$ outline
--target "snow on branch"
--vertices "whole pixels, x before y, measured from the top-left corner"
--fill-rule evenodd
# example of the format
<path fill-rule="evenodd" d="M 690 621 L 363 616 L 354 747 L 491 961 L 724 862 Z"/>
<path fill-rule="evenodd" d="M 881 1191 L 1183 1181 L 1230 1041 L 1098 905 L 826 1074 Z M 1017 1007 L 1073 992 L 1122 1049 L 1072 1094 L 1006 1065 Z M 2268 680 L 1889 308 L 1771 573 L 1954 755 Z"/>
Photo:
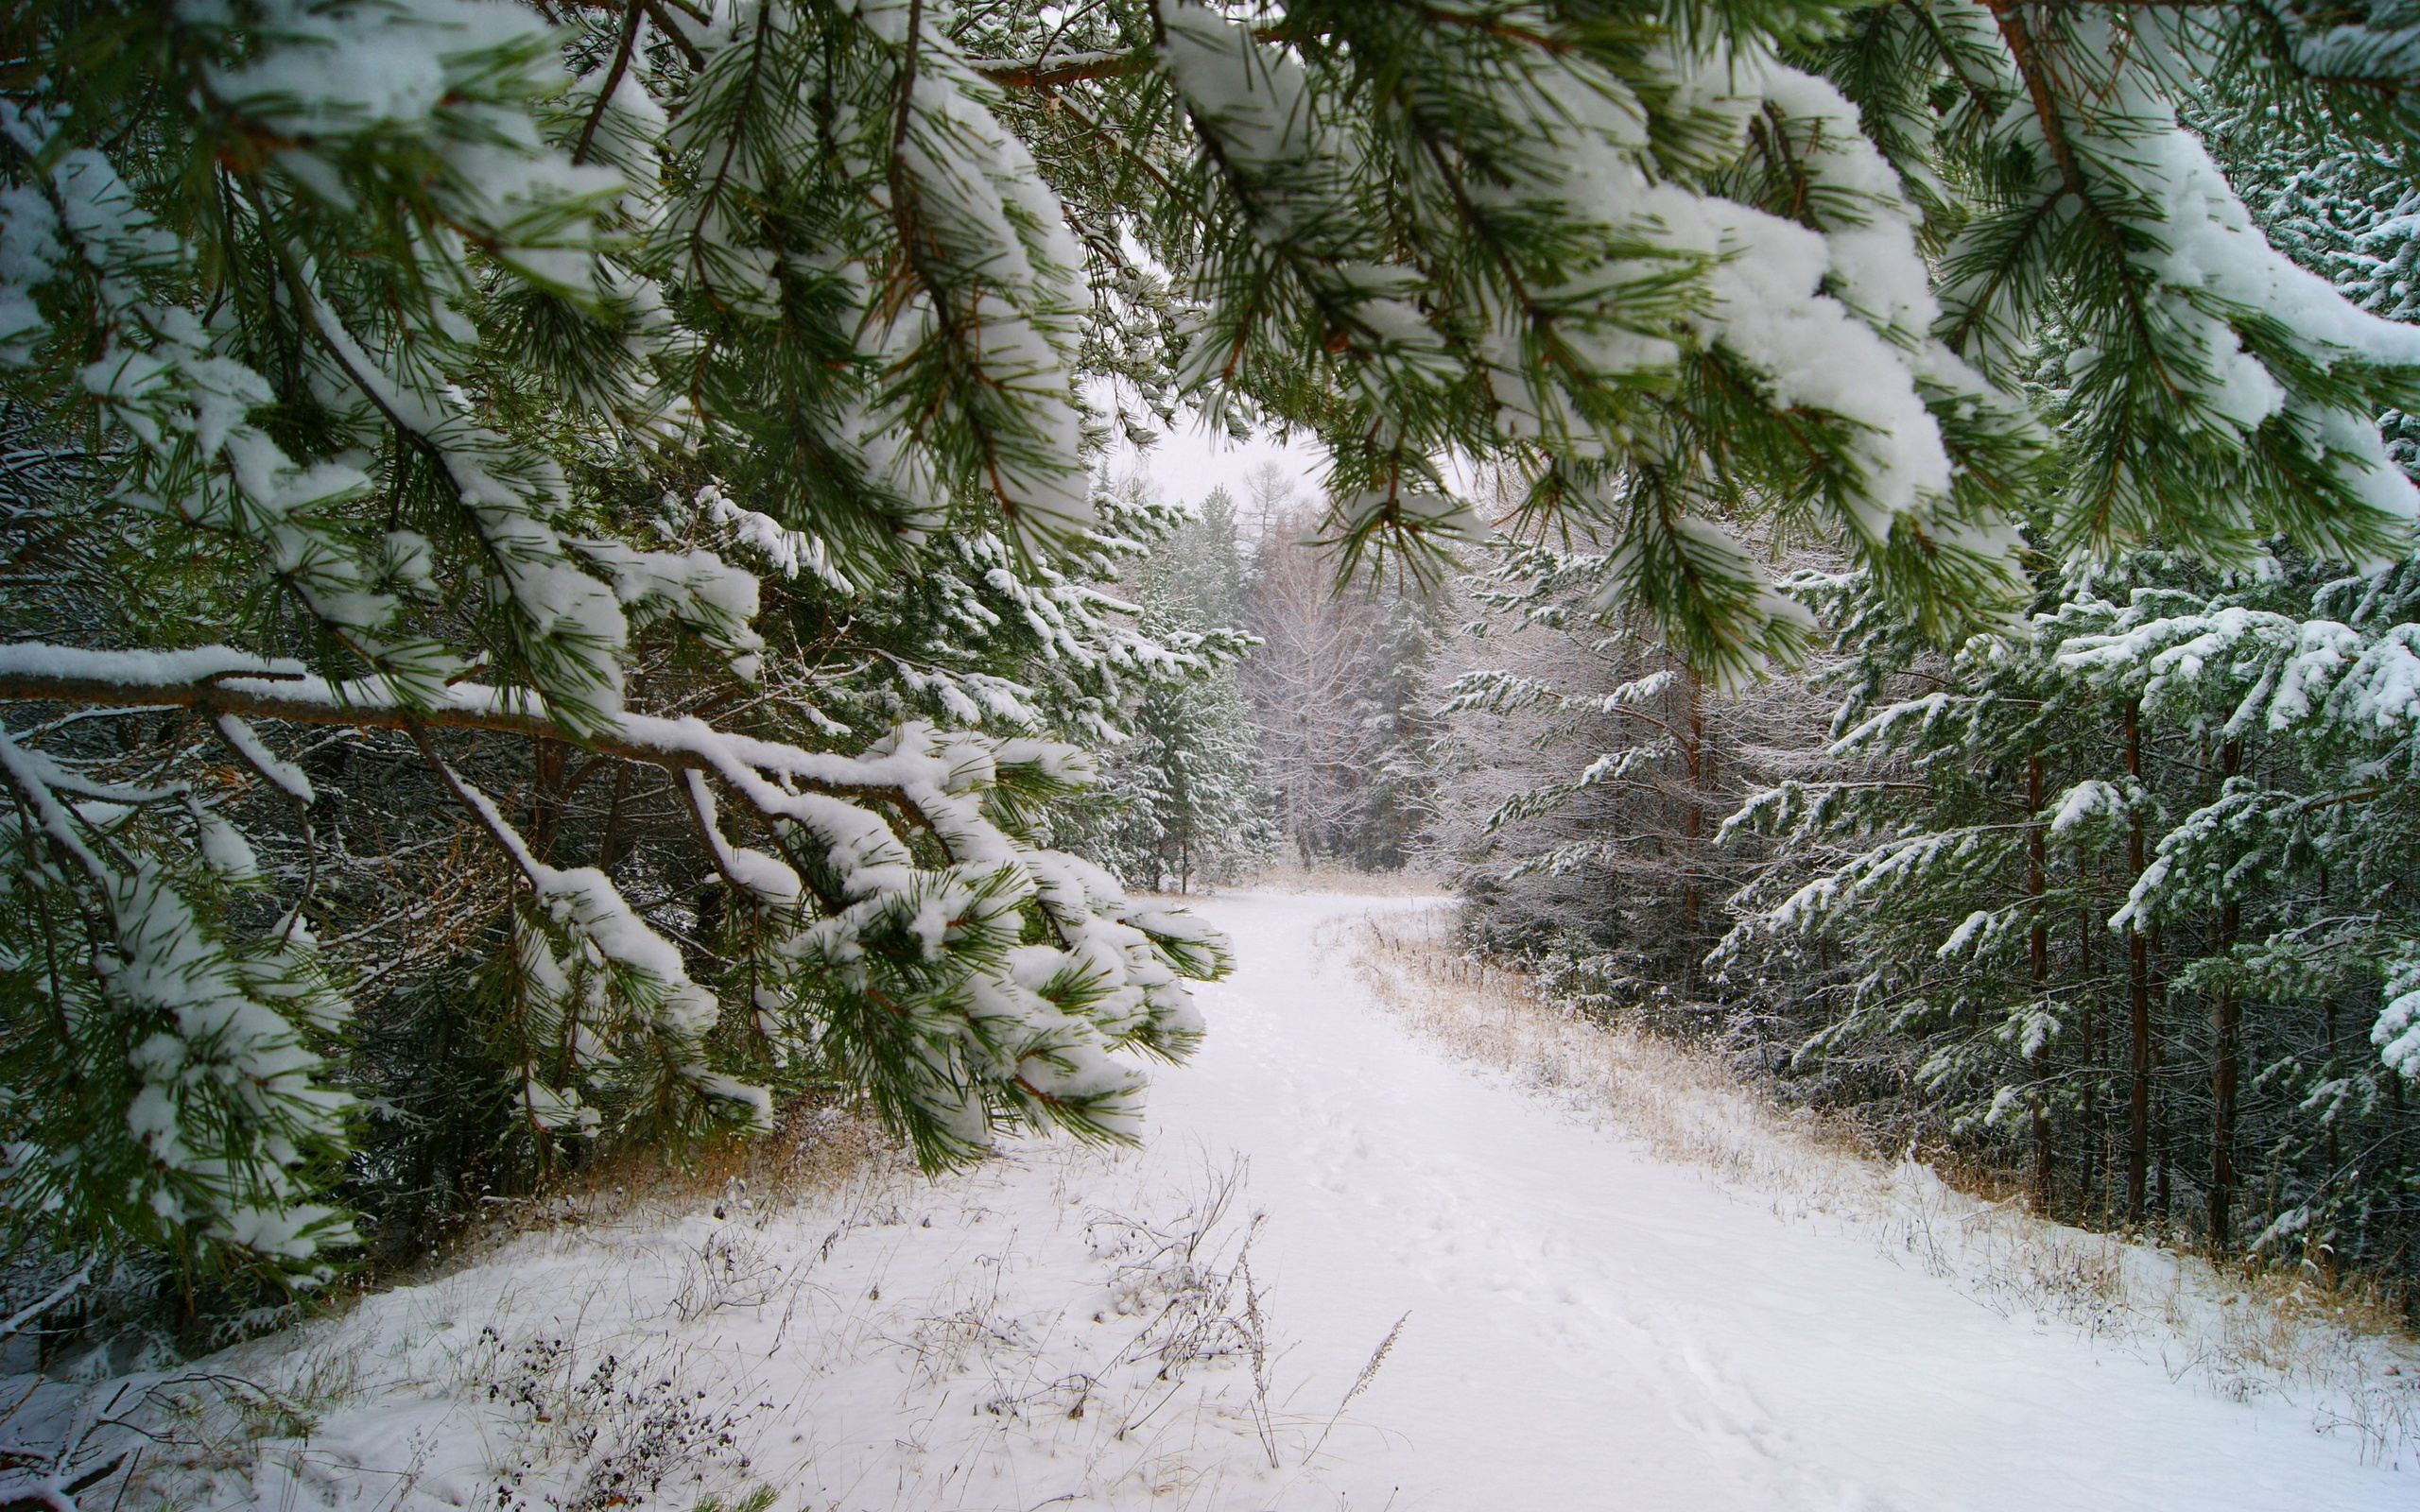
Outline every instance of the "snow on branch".
<path fill-rule="evenodd" d="M 556 740 L 678 773 L 718 873 L 775 924 L 759 941 L 765 975 L 798 1043 L 809 1042 L 808 1021 L 837 1013 L 873 1045 L 860 1062 L 887 1112 L 937 1165 L 983 1150 L 996 1123 L 1059 1126 L 1091 1138 L 1132 1138 L 1143 1079 L 1102 1057 L 1122 1046 L 1173 1057 L 1188 1053 L 1201 1030 L 1182 979 L 1224 973 L 1224 945 L 1179 914 L 1135 907 L 1098 867 L 1025 843 L 986 812 L 991 789 L 1061 791 L 1093 780 L 1085 752 L 1042 740 L 999 741 L 908 723 L 857 757 L 820 752 L 717 729 L 702 720 L 631 713 L 564 721 L 538 695 L 460 681 L 420 708 L 403 703 L 381 679 L 333 684 L 296 666 L 216 646 L 168 655 L 24 644 L 0 647 L 0 698 L 199 708 L 222 721 L 251 719 L 405 730 L 531 888 L 556 941 L 552 961 L 580 955 L 653 1039 L 652 1061 L 700 1098 L 739 1106 L 744 1125 L 762 1122 L 763 1092 L 706 1068 L 701 1040 L 720 1011 L 713 995 L 689 979 L 680 951 L 638 918 L 602 870 L 556 868 L 538 859 L 491 799 L 458 776 L 429 742 L 438 730 L 486 730 Z M 729 840 L 713 782 L 738 798 L 775 843 L 778 855 Z M 575 1117 L 580 1087 L 545 1084 L 528 1092 L 533 1120 L 556 1127 Z M 947 858 L 937 868 L 920 863 L 897 826 L 925 833 Z M 1055 945 L 1022 944 L 1026 908 L 1036 909 Z M 80 845 L 61 813 L 57 836 Z"/>

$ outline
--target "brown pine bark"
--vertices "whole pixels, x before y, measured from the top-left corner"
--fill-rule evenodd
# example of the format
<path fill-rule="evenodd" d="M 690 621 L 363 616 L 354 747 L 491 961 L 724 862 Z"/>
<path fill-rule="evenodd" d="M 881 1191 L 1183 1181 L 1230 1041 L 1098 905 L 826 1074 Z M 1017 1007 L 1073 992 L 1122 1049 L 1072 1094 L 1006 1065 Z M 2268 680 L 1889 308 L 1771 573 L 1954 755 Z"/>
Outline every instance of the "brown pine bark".
<path fill-rule="evenodd" d="M 2234 1162 L 2234 1143 L 2240 1074 L 2240 1003 L 2232 984 L 2221 987 L 2213 1005 L 2214 1036 L 2211 1181 L 2208 1209 L 2210 1240 L 2215 1248 L 2223 1249 L 2231 1246 L 2232 1205 L 2238 1178 Z M 2218 944 L 2220 954 L 2230 953 L 2240 926 L 2239 905 L 2230 898 L 2222 906 Z M 2221 780 L 2237 775 L 2241 756 L 2240 742 L 2227 741 L 2221 748 Z"/>
<path fill-rule="evenodd" d="M 2100 1095 L 2101 1084 L 2094 951 L 2095 919 L 2088 905 L 2079 913 L 2079 978 L 2083 983 L 2080 1057 L 2083 1070 L 2081 1123 L 2085 1132 L 2087 1154 L 2082 1162 L 2079 1215 L 2089 1217 L 2097 1190 L 2106 1194 L 2109 1160 Z"/>
<path fill-rule="evenodd" d="M 1683 671 L 1686 689 L 1686 737 L 1684 753 L 1688 792 L 1683 820 L 1686 853 L 1684 865 L 1683 903 L 1685 936 L 1695 942 L 1700 931 L 1701 898 L 1697 868 L 1704 829 L 1704 800 L 1705 789 L 1703 687 L 1694 672 Z"/>
<path fill-rule="evenodd" d="M 2129 957 L 2129 1113 L 2126 1148 L 2126 1222 L 2139 1225 L 2146 1216 L 2150 1156 L 2152 1049 L 2149 942 L 2138 921 L 2129 919 L 2127 936 Z M 2141 772 L 2139 701 L 2129 699 L 2124 712 L 2126 774 L 2139 782 Z M 2138 880 L 2146 868 L 2144 826 L 2138 813 L 2130 820 L 2129 878 Z"/>
<path fill-rule="evenodd" d="M 2048 927 L 2039 906 L 2047 887 L 2046 835 L 2040 816 L 2044 799 L 2044 773 L 2040 757 L 2034 756 L 2028 763 L 2028 807 L 2034 820 L 2028 836 L 2028 894 L 2034 902 L 2036 911 L 2030 936 L 2030 975 L 2038 1005 L 2048 976 Z M 2033 1150 L 2032 1204 L 2036 1211 L 2047 1215 L 2051 1211 L 2053 1189 L 2053 1151 L 2049 1122 L 2043 1101 L 2047 1090 L 2043 1074 L 2044 1052 L 2038 1050 L 2032 1055 L 2035 1088 L 2031 1118 Z"/>

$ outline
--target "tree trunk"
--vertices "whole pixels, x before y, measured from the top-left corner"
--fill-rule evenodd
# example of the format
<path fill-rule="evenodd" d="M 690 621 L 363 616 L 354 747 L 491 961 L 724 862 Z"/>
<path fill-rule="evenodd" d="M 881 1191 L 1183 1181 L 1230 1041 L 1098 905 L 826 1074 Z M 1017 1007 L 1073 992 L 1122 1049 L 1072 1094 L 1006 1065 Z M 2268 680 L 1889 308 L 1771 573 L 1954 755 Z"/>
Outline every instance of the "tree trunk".
<path fill-rule="evenodd" d="M 2173 1178 L 2172 1102 L 2165 1074 L 2167 1047 L 2156 1032 L 2156 1026 L 2168 1021 L 2168 986 L 2163 941 L 2157 926 L 2148 931 L 2152 990 L 2152 1015 L 2154 1030 L 2151 1044 L 2152 1075 L 2152 1210 L 2164 1225 L 2172 1217 L 2171 1184 Z"/>
<path fill-rule="evenodd" d="M 2325 1030 L 2328 1074 L 2331 1077 L 2338 1074 L 2339 1057 L 2339 1004 L 2331 993 L 2325 1007 Z M 2325 1142 L 2327 1166 L 2331 1182 L 2341 1166 L 2342 1158 L 2339 1138 L 2339 1120 L 2331 1119 L 2327 1121 Z"/>
<path fill-rule="evenodd" d="M 569 747 L 560 742 L 541 737 L 535 739 L 530 812 L 524 839 L 529 850 L 542 862 L 550 861 L 562 813 L 562 788 Z"/>
<path fill-rule="evenodd" d="M 2325 1006 L 2325 1017 L 2328 1074 L 2332 1077 L 2339 1074 L 2339 1044 L 2338 1024 L 2339 1004 L 2335 995 L 2330 993 Z M 2337 1120 L 2329 1119 L 2326 1127 L 2326 1155 L 2331 1182 L 2341 1163 Z M 2322 865 L 2318 872 L 2318 903 L 2320 915 L 2325 916 L 2329 902 L 2330 878 L 2328 867 Z M 2399 1077 L 2389 1080 L 2391 1086 L 2399 1086 Z M 2270 1203 L 2273 1220 L 2274 1202 Z"/>
<path fill-rule="evenodd" d="M 2237 1177 L 2233 1150 L 2240 1070 L 2240 1005 L 2233 984 L 2221 987 L 2213 1005 L 2214 1038 L 2211 1183 L 2208 1210 L 2210 1242 L 2215 1249 L 2223 1250 L 2232 1245 L 2231 1208 Z M 2230 898 L 2222 906 L 2218 944 L 2221 955 L 2230 954 L 2240 925 L 2239 904 Z M 2240 742 L 2228 741 L 2220 748 L 2222 780 L 2236 776 L 2240 760 Z"/>
<path fill-rule="evenodd" d="M 2082 1086 L 2082 1121 L 2085 1141 L 2078 1211 L 2080 1219 L 2090 1217 L 2096 1184 L 2105 1194 L 2108 1160 L 2100 1097 L 2101 1075 L 2100 1065 L 2093 943 L 2095 921 L 2088 904 L 2079 914 L 2079 978 L 2083 985 L 2080 1057 L 2083 1076 Z"/>
<path fill-rule="evenodd" d="M 1684 834 L 1687 843 L 1684 859 L 1683 886 L 1684 936 L 1690 943 L 1692 958 L 1701 954 L 1696 949 L 1701 906 L 1697 872 L 1698 850 L 1703 832 L 1703 752 L 1702 687 L 1694 673 L 1684 671 L 1687 694 L 1688 740 L 1684 753 L 1689 791 L 1684 816 Z"/>
<path fill-rule="evenodd" d="M 2240 1005 L 2233 985 L 2221 987 L 2214 1006 L 2214 1044 L 2211 1182 L 2208 1213 L 2211 1244 L 2221 1250 L 2232 1243 L 2230 1209 L 2236 1178 L 2233 1148 L 2240 1071 Z M 2238 926 L 2238 906 L 2231 901 L 2222 907 L 2221 946 L 2231 945 Z"/>
<path fill-rule="evenodd" d="M 2138 920 L 2129 919 L 2127 936 L 2129 957 L 2129 1115 L 2126 1150 L 2126 1221 L 2139 1225 L 2145 1218 L 2149 1173 L 2152 1042 L 2148 941 Z M 2139 783 L 2141 770 L 2139 701 L 2130 699 L 2124 709 L 2126 773 Z M 2144 827 L 2138 812 L 2130 818 L 2129 878 L 2138 880 L 2146 868 Z"/>
<path fill-rule="evenodd" d="M 610 878 L 634 846 L 625 832 L 625 816 L 634 765 L 628 762 L 615 763 L 615 774 L 606 819 L 598 849 L 598 866 Z"/>
<path fill-rule="evenodd" d="M 2030 936 L 2030 965 L 2036 1012 L 2040 1011 L 2048 973 L 2048 931 L 2047 918 L 2041 913 L 2041 901 L 2046 891 L 2046 835 L 2040 818 L 2044 797 L 2044 776 L 2041 759 L 2035 755 L 2028 763 L 2028 807 L 2034 819 L 2028 839 L 2028 894 L 2034 902 L 2035 914 Z M 2033 1147 L 2032 1203 L 2035 1212 L 2048 1215 L 2052 1208 L 2053 1156 L 2049 1119 L 2045 1105 L 2047 1088 L 2043 1074 L 2044 1051 L 2037 1049 L 2031 1057 L 2035 1085 L 2031 1108 L 2031 1135 Z"/>

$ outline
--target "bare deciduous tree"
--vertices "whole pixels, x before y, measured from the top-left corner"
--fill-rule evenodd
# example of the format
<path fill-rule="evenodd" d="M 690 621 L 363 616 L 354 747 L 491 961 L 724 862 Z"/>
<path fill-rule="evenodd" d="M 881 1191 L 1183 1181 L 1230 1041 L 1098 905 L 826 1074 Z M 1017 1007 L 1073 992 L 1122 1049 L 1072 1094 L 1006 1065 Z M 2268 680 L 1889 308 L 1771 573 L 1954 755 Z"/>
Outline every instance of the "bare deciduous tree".
<path fill-rule="evenodd" d="M 1252 592 L 1252 627 L 1265 644 L 1244 672 L 1278 825 L 1299 861 L 1389 870 L 1405 865 L 1426 820 L 1433 727 L 1426 672 L 1443 607 L 1439 594 L 1359 578 L 1339 584 L 1334 562 L 1316 537 L 1322 507 L 1298 494 L 1282 472 L 1270 465 L 1249 480 L 1246 518 L 1259 528 Z"/>

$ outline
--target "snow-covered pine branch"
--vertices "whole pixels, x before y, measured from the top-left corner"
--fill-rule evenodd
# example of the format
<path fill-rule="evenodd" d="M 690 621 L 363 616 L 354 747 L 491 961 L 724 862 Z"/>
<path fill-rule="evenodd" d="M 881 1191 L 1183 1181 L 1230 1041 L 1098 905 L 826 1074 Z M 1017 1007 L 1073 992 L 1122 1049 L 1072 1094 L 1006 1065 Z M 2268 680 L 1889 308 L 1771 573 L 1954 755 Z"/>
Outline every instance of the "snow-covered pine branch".
<path fill-rule="evenodd" d="M 1240 642 L 1148 633 L 1106 587 L 1137 523 L 1087 487 L 1106 424 L 1178 409 L 1316 436 L 1329 459 L 1322 535 L 1342 556 L 1466 546 L 1491 524 L 1454 483 L 1473 461 L 1514 486 L 1488 512 L 1571 538 L 1526 615 L 1607 645 L 1634 630 L 1678 654 L 1581 691 L 1625 728 L 1808 651 L 1823 588 L 1779 581 L 1745 541 L 1837 554 L 1871 634 L 1947 637 L 2006 622 L 2020 539 L 2106 563 L 2139 543 L 2249 563 L 2281 532 L 2312 553 L 2373 559 L 2402 552 L 2414 499 L 2378 436 L 2378 412 L 2420 408 L 2420 345 L 2285 260 L 2182 118 L 2222 73 L 2288 129 L 2322 106 L 2367 149 L 2402 151 L 2412 130 L 2401 34 L 2250 5 L 2014 7 L 1933 0 L 1836 10 L 1713 0 L 1651 14 L 1600 5 L 1298 3 L 959 7 L 944 0 L 731 0 L 530 9 L 498 0 L 287 0 L 183 9 L 110 0 L 0 19 L 18 70 L 0 93 L 0 357 L 10 423 L 75 454 L 0 522 L 26 549 L 1 602 L 23 751 L 112 791 L 174 793 L 127 828 L 38 773 L 19 782 L 25 865 L 65 868 L 98 982 L 121 880 L 157 868 L 224 966 L 287 915 L 356 909 L 442 852 L 466 910 L 518 897 L 502 937 L 449 924 L 445 950 L 490 958 L 525 1016 L 517 1094 L 527 1125 L 585 1129 L 575 1069 L 597 1071 L 597 1127 L 646 1103 L 667 1127 L 750 1104 L 712 1079 L 794 1056 L 781 1004 L 812 998 L 840 1065 L 938 1160 L 973 1149 L 994 1118 L 1125 1130 L 1134 1084 L 1094 1055 L 1111 1043 L 1175 1052 L 1190 1034 L 1174 978 L 1216 956 L 1050 850 L 1048 799 L 1087 774 L 1056 742 L 1110 743 L 1146 691 L 1218 675 Z M 250 830 L 253 884 L 209 781 L 276 799 Z M 1674 809 L 1691 856 L 1713 833 L 1702 766 Z M 1977 736 L 2015 705 L 1984 699 L 1915 721 Z M 392 972 L 437 951 L 362 924 Z M 302 1171 L 316 1158 L 291 1138 L 247 1169 Z M 53 1019 L 32 975 L 11 1010 L 35 1028 Z M 2394 703 L 2387 641 L 2374 638 L 2376 703 Z"/>
<path fill-rule="evenodd" d="M 934 1166 L 978 1155 L 1003 1126 L 1131 1138 L 1144 1079 L 1117 1051 L 1182 1057 L 1201 1034 L 1183 983 L 1225 970 L 1223 945 L 1185 918 L 1131 903 L 1100 870 L 1046 846 L 1049 804 L 1094 779 L 1092 757 L 1051 732 L 1110 740 L 1141 690 L 1205 675 L 1241 649 L 1231 638 L 1163 644 L 1097 585 L 1138 541 L 1092 524 L 1067 365 L 1082 260 L 1013 136 L 962 107 L 981 88 L 934 26 L 857 31 L 882 122 L 862 143 L 892 186 L 889 244 L 922 293 L 876 292 L 853 323 L 936 371 L 839 365 L 856 427 L 786 420 L 824 465 L 804 469 L 730 419 L 718 372 L 827 373 L 808 331 L 763 321 L 765 184 L 727 171 L 761 149 L 766 88 L 763 13 L 691 38 L 664 26 L 592 89 L 563 68 L 580 47 L 528 9 L 438 0 L 180 16 L 129 8 L 28 22 L 37 49 L 82 47 L 107 33 L 125 70 L 61 70 L 0 101 L 0 286 L 12 424 L 101 436 L 43 494 L 11 494 L 23 539 L 93 542 L 82 575 L 8 605 L 12 935 L 7 1110 L 11 1225 L 58 1244 L 165 1248 L 195 1277 L 314 1280 L 354 1230 L 323 1196 L 358 1128 L 337 1088 L 344 1006 L 313 939 L 379 868 L 423 864 L 378 831 L 470 832 L 502 860 L 510 905 L 499 930 L 485 883 L 438 897 L 439 951 L 360 961 L 366 982 L 487 942 L 494 1035 L 525 1143 L 762 1127 L 785 1067 L 804 1057 L 867 1096 Z M 330 731 L 342 753 L 418 760 L 421 801 L 452 799 L 458 820 L 364 806 L 324 774 Z M 667 799 L 684 812 L 724 916 L 714 931 L 659 883 L 672 852 L 634 833 Z M 562 864 L 567 795 L 601 766 L 662 774 L 613 778 L 595 866 Z M 669 135 L 659 95 L 711 91 L 727 56 L 756 93 L 719 124 L 702 97 Z M 274 794 L 270 832 L 239 833 L 217 795 Z M 826 507 L 862 484 L 878 520 Z M 926 381 L 963 396 L 928 426 Z M 742 264 L 757 269 L 757 299 L 723 299 Z M 823 492 L 746 486 L 804 470 Z M 769 668 L 766 622 L 804 659 Z M 977 476 L 989 504 L 952 519 Z"/>

